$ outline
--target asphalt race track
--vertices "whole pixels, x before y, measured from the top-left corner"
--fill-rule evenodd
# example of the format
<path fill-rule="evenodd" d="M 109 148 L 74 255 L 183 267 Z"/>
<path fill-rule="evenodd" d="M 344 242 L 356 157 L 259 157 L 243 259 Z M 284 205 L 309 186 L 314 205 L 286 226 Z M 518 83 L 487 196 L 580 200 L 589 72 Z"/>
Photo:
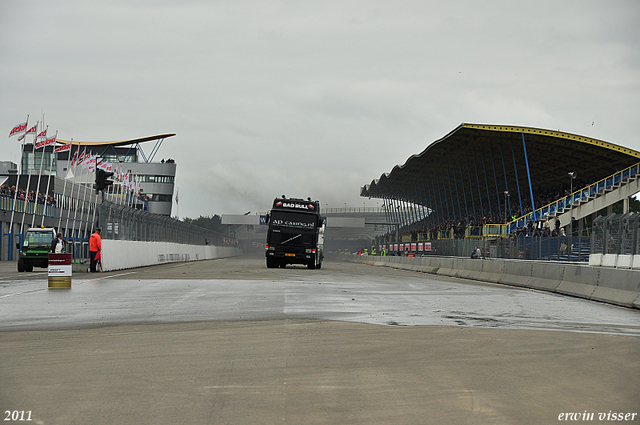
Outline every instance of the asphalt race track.
<path fill-rule="evenodd" d="M 337 261 L 326 261 L 320 271 L 297 267 L 266 269 L 263 257 L 247 257 L 176 264 L 97 274 L 75 274 L 71 290 L 48 290 L 45 270 L 18 274 L 9 263 L 0 263 L 0 406 L 9 424 L 15 411 L 35 424 L 547 424 L 580 417 L 582 422 L 640 423 L 640 311 L 542 292 Z"/>

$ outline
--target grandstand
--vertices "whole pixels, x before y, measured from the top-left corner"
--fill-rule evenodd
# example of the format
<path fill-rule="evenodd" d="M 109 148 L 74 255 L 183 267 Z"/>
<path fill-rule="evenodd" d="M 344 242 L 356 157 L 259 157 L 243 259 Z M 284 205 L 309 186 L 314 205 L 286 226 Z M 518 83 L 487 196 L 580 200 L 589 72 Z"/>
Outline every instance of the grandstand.
<path fill-rule="evenodd" d="M 556 236 L 567 235 L 586 236 L 588 229 L 600 210 L 606 209 L 610 212 L 612 204 L 622 201 L 626 213 L 628 209 L 628 198 L 640 190 L 637 176 L 639 172 L 640 152 L 600 140 L 558 131 L 527 127 L 472 124 L 463 123 L 447 135 L 431 144 L 421 153 L 410 157 L 406 162 L 361 188 L 361 196 L 383 199 L 386 205 L 395 206 L 389 210 L 401 224 L 401 234 L 405 239 L 413 232 L 417 232 L 420 240 L 464 238 L 499 238 L 511 235 L 532 236 L 532 229 L 549 219 L 559 218 L 561 231 Z M 411 205 L 423 212 L 424 220 L 411 212 L 405 205 Z"/>

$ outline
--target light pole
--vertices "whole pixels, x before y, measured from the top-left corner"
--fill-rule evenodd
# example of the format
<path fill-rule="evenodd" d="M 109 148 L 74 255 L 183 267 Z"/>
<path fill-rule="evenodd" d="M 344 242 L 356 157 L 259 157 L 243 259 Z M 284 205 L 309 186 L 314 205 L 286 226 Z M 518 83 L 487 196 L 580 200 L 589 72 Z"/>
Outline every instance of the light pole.
<path fill-rule="evenodd" d="M 577 177 L 577 173 L 575 172 L 569 172 L 568 174 L 570 178 L 570 188 L 571 204 L 573 204 L 573 180 Z"/>
<path fill-rule="evenodd" d="M 509 213 L 507 211 L 507 200 L 509 196 L 510 196 L 509 191 L 504 191 L 505 199 L 505 224 L 509 223 L 508 222 Z"/>

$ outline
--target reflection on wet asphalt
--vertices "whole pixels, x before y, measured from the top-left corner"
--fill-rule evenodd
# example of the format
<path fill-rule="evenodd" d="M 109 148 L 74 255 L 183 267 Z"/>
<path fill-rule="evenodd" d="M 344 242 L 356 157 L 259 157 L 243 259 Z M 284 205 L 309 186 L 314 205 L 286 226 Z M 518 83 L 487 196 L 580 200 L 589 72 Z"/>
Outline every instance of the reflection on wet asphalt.
<path fill-rule="evenodd" d="M 318 273 L 296 268 L 279 271 L 261 279 L 135 279 L 137 271 L 95 278 L 89 275 L 74 279 L 72 290 L 47 290 L 46 276 L 28 281 L 13 282 L 5 279 L 0 286 L 0 330 L 19 329 L 54 329 L 99 326 L 111 324 L 149 322 L 167 323 L 172 322 L 301 318 L 320 320 L 334 320 L 393 326 L 422 326 L 426 325 L 589 332 L 640 336 L 640 311 L 550 293 L 434 276 L 401 273 L 390 277 L 388 273 L 363 275 L 335 272 Z"/>

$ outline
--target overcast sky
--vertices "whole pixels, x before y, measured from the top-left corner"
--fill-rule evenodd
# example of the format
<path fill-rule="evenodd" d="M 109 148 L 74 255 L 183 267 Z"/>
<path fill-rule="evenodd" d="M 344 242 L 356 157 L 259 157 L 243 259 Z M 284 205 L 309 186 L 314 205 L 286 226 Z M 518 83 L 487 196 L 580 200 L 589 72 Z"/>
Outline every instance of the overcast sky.
<path fill-rule="evenodd" d="M 640 151 L 640 1 L 618 1 L 347 1 L 191 1 L 26 1 L 2 0 L 0 4 L 0 131 L 0 161 L 18 162 L 20 145 L 16 137 L 8 138 L 9 131 L 29 114 L 32 125 L 44 114 L 45 122 L 62 140 L 113 141 L 166 133 L 178 134 L 165 141 L 155 159 L 174 158 L 177 164 L 176 186 L 179 190 L 179 217 L 266 211 L 275 196 L 311 197 L 330 207 L 376 205 L 381 202 L 359 197 L 359 188 L 416 154 L 463 122 L 527 126 L 553 129 L 600 139 Z M 146 143 L 142 147 L 149 153 L 154 144 Z"/>

